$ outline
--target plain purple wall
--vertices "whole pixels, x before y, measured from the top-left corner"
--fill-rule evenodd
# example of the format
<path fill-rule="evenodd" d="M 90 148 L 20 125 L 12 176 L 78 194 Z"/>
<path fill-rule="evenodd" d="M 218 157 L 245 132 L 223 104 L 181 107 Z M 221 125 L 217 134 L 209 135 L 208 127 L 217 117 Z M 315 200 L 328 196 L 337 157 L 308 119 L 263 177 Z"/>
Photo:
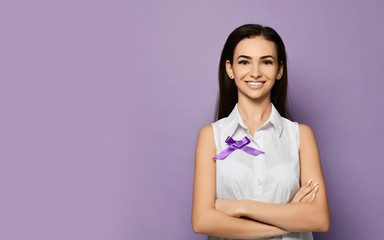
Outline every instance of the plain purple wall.
<path fill-rule="evenodd" d="M 378 239 L 382 234 L 384 192 L 382 188 L 384 144 L 383 137 L 383 82 L 384 1 L 325 0 L 321 1 L 292 0 L 236 1 L 195 1 L 163 0 L 139 1 L 117 0 L 17 1 L 3 0 L 0 4 L 0 110 L 0 240 L 32 239 L 47 240 L 87 239 L 92 240 L 159 239 L 204 239 L 204 236 L 194 234 L 190 225 L 195 140 L 199 129 L 212 121 L 217 90 L 217 71 L 220 52 L 228 34 L 235 28 L 246 23 L 260 23 L 274 27 L 285 41 L 289 59 L 289 89 L 294 120 L 310 125 L 315 131 L 320 148 L 331 213 L 331 227 L 328 233 L 315 234 L 316 239 Z"/>

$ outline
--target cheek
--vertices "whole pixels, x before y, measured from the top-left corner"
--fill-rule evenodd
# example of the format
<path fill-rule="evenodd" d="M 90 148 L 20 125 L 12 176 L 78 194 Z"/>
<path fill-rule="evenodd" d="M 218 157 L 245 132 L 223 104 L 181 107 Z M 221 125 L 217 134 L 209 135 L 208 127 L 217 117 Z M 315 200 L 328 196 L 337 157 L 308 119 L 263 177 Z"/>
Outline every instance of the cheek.
<path fill-rule="evenodd" d="M 275 80 L 277 78 L 277 74 L 279 74 L 273 69 L 267 69 L 269 70 L 265 70 L 263 73 L 265 77 L 266 77 L 270 80 Z"/>
<path fill-rule="evenodd" d="M 237 68 L 233 68 L 233 72 L 234 76 L 239 77 L 237 78 L 241 78 L 247 75 L 248 71 L 246 67 L 235 67 Z"/>
<path fill-rule="evenodd" d="M 235 75 L 235 81 L 234 79 L 236 87 L 239 88 L 239 80 L 236 80 L 237 79 L 239 78 L 236 76 Z"/>
<path fill-rule="evenodd" d="M 270 84 L 271 88 L 275 85 L 276 81 L 275 79 L 274 79 L 270 81 Z"/>

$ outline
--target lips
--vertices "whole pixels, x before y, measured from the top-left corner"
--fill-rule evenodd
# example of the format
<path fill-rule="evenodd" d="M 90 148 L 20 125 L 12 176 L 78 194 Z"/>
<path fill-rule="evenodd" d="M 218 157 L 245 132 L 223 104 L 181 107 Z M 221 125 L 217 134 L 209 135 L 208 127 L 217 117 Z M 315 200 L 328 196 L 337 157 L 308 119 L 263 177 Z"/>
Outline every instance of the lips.
<path fill-rule="evenodd" d="M 264 85 L 265 81 L 246 81 L 247 85 L 252 88 L 253 88 L 253 89 L 262 87 Z"/>
<path fill-rule="evenodd" d="M 263 84 L 265 82 L 246 82 L 250 85 L 255 86 L 259 86 Z"/>

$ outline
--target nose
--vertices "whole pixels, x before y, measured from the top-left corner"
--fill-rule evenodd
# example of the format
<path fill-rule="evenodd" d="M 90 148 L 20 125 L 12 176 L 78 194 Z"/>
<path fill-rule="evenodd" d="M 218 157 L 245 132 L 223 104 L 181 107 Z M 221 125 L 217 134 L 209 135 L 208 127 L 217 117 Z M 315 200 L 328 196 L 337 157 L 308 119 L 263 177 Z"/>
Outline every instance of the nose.
<path fill-rule="evenodd" d="M 260 71 L 259 66 L 255 65 L 253 65 L 251 69 L 250 75 L 252 76 L 250 77 L 257 78 L 260 76 Z"/>

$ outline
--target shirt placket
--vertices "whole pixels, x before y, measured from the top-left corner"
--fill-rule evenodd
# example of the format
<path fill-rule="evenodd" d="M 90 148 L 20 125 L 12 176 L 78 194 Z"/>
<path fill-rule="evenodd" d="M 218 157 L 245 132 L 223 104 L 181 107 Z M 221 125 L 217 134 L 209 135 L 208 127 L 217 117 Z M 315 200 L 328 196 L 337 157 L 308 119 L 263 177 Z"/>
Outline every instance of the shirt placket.
<path fill-rule="evenodd" d="M 255 199 L 262 200 L 263 198 L 263 190 L 265 173 L 264 168 L 265 170 L 265 158 L 264 154 L 259 154 L 256 158 L 254 162 L 253 173 L 253 179 L 255 188 L 254 189 L 254 195 Z M 255 142 L 256 148 L 262 151 L 264 151 L 264 140 L 262 130 L 259 130 L 255 132 L 255 133 L 253 141 Z"/>

